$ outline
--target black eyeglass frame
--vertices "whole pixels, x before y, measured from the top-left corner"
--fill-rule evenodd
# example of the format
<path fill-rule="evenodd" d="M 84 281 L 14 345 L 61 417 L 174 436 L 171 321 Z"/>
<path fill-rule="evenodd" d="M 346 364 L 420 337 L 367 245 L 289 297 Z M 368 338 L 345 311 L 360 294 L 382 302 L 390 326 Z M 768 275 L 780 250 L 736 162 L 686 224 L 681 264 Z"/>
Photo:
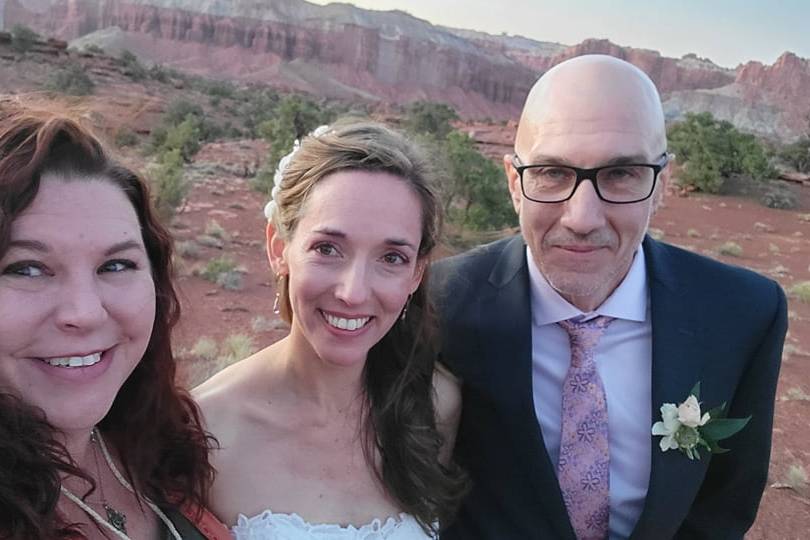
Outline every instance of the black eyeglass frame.
<path fill-rule="evenodd" d="M 595 191 L 600 200 L 610 204 L 631 204 L 643 201 L 651 197 L 654 192 L 659 173 L 665 168 L 670 159 L 670 155 L 665 151 L 656 163 L 620 163 L 587 169 L 566 165 L 546 163 L 522 165 L 520 159 L 515 153 L 512 157 L 512 165 L 519 175 L 522 193 L 525 198 L 533 202 L 553 204 L 567 201 L 572 198 L 580 184 L 586 180 L 591 180 Z M 619 167 L 643 167 L 641 166 L 653 169 L 653 179 L 650 191 L 647 195 L 641 198 L 628 201 L 615 201 L 606 199 L 601 193 L 598 186 L 597 177 L 598 172 L 604 169 Z M 529 197 L 526 192 L 523 180 L 523 172 L 528 169 L 541 167 L 562 167 L 572 170 L 576 173 L 576 180 L 568 196 L 562 199 L 552 201 L 540 200 Z"/>

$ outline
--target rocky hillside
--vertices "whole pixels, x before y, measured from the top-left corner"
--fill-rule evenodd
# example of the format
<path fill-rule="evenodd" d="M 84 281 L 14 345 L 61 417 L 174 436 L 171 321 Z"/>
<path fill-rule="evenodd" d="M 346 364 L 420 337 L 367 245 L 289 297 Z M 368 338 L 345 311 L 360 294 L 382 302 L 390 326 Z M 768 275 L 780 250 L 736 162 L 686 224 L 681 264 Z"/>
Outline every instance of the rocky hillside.
<path fill-rule="evenodd" d="M 157 62 L 197 74 L 243 81 L 263 82 L 327 97 L 401 103 L 421 99 L 449 102 L 466 117 L 516 118 L 526 93 L 537 76 L 560 61 L 582 54 L 603 53 L 626 59 L 646 71 L 661 89 L 668 117 L 676 120 L 686 112 L 708 111 L 747 130 L 780 139 L 793 138 L 806 127 L 805 117 L 810 111 L 810 62 L 787 52 L 772 67 L 753 62 L 729 70 L 692 54 L 679 59 L 665 57 L 654 51 L 620 46 L 605 40 L 588 40 L 573 46 L 537 41 L 516 36 L 494 36 L 479 32 L 438 27 L 400 11 L 369 11 L 346 4 L 315 5 L 302 0 L 62 0 L 0 0 L 0 21 L 7 29 L 20 22 L 47 36 L 68 40 L 75 48 L 94 44 L 110 52 L 128 48 L 146 61 Z"/>

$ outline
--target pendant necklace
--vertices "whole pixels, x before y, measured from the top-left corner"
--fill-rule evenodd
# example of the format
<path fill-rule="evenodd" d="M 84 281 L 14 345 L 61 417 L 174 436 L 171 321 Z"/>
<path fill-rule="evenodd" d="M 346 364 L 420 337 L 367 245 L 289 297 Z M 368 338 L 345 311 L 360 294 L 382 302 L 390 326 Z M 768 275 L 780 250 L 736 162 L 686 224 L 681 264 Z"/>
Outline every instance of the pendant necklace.
<path fill-rule="evenodd" d="M 98 435 L 94 428 L 91 432 L 91 443 L 93 446 L 93 454 L 96 467 L 98 481 L 98 485 L 101 497 L 102 506 L 106 513 L 107 521 L 116 529 L 126 535 L 127 533 L 126 526 L 127 518 L 125 513 L 120 511 L 109 505 L 105 496 L 103 486 L 104 483 L 101 480 L 101 471 L 98 458 L 97 446 L 99 445 Z"/>
<path fill-rule="evenodd" d="M 126 515 L 108 504 L 104 495 L 99 471 L 99 489 L 102 499 L 102 505 L 107 515 L 106 520 L 80 498 L 63 485 L 60 487 L 62 494 L 77 505 L 89 516 L 100 525 L 106 528 L 116 536 L 124 540 L 132 540 L 126 533 Z M 98 445 L 110 470 L 121 485 L 129 491 L 134 494 L 135 492 L 132 486 L 123 476 L 117 468 L 111 457 L 104 441 L 95 428 L 91 431 L 91 443 Z M 182 540 L 181 536 L 172 522 L 160 508 L 147 498 L 141 497 L 147 506 L 152 510 L 165 525 L 175 540 Z M 98 472 L 100 468 L 94 447 L 94 455 Z"/>

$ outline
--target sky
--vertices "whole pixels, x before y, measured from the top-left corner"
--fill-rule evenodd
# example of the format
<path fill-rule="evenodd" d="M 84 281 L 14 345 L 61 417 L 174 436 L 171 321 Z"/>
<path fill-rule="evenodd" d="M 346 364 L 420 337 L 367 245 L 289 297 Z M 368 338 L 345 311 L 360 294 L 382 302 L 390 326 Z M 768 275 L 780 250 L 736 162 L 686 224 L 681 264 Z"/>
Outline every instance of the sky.
<path fill-rule="evenodd" d="M 587 38 L 606 38 L 619 45 L 657 50 L 665 56 L 680 57 L 690 52 L 708 58 L 719 65 L 732 68 L 753 59 L 771 65 L 785 50 L 810 59 L 810 0 L 545 0 L 354 0 L 347 2 L 363 8 L 381 10 L 398 9 L 439 25 L 484 31 L 493 34 L 520 35 L 541 41 L 550 41 L 572 46 Z M 317 4 L 328 4 L 329 0 L 309 0 Z"/>

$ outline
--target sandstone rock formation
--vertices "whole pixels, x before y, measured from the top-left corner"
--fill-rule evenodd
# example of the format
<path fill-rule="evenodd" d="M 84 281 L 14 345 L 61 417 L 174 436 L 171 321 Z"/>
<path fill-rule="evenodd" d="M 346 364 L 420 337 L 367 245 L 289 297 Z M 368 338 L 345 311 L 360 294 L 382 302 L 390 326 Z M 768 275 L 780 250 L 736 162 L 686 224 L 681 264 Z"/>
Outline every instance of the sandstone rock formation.
<path fill-rule="evenodd" d="M 403 103 L 422 98 L 450 103 L 465 117 L 516 119 L 524 97 L 536 77 L 560 61 L 583 54 L 609 54 L 632 62 L 650 75 L 660 89 L 668 118 L 677 119 L 687 112 L 708 111 L 747 130 L 779 139 L 790 139 L 807 128 L 805 117 L 810 111 L 810 62 L 787 52 L 771 67 L 753 61 L 732 71 L 692 54 L 679 59 L 665 57 L 655 51 L 620 46 L 605 40 L 589 39 L 573 46 L 537 41 L 517 36 L 494 36 L 479 32 L 438 27 L 400 11 L 369 11 L 346 4 L 314 5 L 301 0 L 31 0 L 0 0 L 0 19 L 7 29 L 17 22 L 28 25 L 44 35 L 75 41 L 74 46 L 94 43 L 111 52 L 126 48 L 144 59 L 205 76 L 268 84 L 327 97 Z"/>

